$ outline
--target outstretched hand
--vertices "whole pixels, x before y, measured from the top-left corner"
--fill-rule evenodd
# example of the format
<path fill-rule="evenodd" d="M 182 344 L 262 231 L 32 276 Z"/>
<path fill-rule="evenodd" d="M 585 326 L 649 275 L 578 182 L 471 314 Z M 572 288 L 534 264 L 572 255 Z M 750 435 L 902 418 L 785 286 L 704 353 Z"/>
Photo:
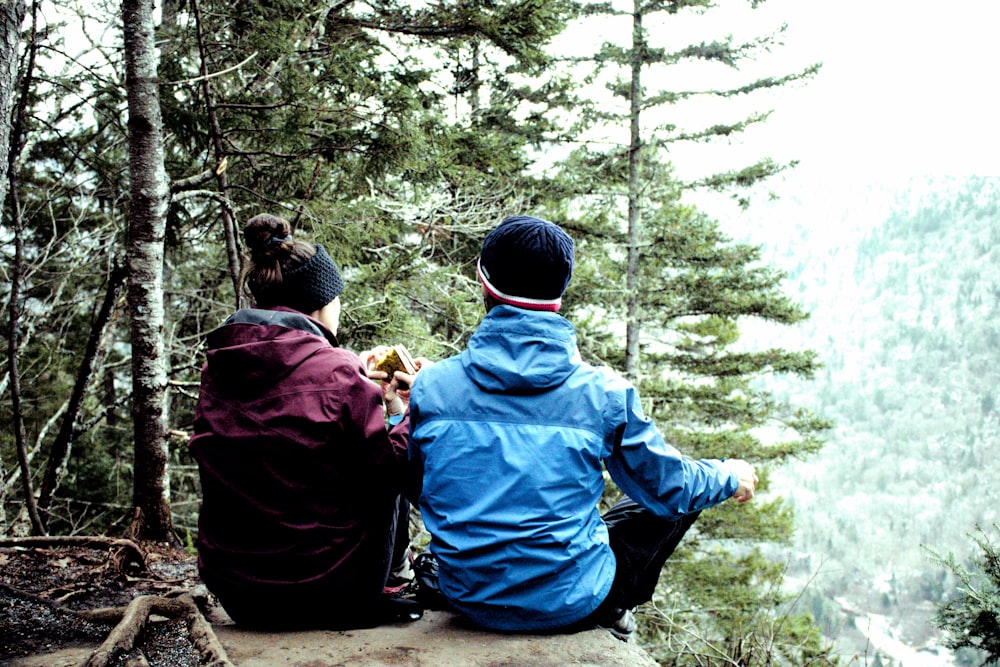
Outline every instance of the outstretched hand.
<path fill-rule="evenodd" d="M 759 480 L 752 465 L 745 460 L 735 459 L 730 459 L 725 462 L 733 473 L 737 476 L 739 484 L 737 489 L 733 496 L 740 504 L 747 502 L 753 498 Z"/>

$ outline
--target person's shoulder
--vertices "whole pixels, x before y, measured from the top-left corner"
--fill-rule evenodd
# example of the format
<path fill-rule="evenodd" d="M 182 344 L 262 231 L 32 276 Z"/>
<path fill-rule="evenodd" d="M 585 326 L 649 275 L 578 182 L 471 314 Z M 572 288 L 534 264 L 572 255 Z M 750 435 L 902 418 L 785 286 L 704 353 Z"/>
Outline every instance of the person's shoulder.
<path fill-rule="evenodd" d="M 594 365 L 577 358 L 575 371 L 579 377 L 584 377 L 592 381 L 605 383 L 610 388 L 614 388 L 630 386 L 632 384 L 617 371 L 611 367 L 606 365 Z"/>
<path fill-rule="evenodd" d="M 604 394 L 609 402 L 616 405 L 624 405 L 627 401 L 627 395 L 636 391 L 634 385 L 626 378 L 617 371 L 609 366 L 603 365 L 597 366 L 585 363 L 579 364 L 574 374 L 577 382 L 590 385 L 596 390 Z"/>
<path fill-rule="evenodd" d="M 301 343 L 310 347 L 310 362 L 313 366 L 324 369 L 320 372 L 330 372 L 341 378 L 356 376 L 361 379 L 369 381 L 362 362 L 359 356 L 350 350 L 337 346 L 333 346 L 327 340 L 319 339 Z"/>
<path fill-rule="evenodd" d="M 437 379 L 445 376 L 460 367 L 460 363 L 461 355 L 459 354 L 442 359 L 419 371 L 418 378 L 427 378 L 429 380 Z"/>
<path fill-rule="evenodd" d="M 360 372 L 364 370 L 363 364 L 359 356 L 355 353 L 344 348 L 333 346 L 324 346 L 322 352 L 330 362 L 356 369 Z"/>
<path fill-rule="evenodd" d="M 411 400 L 431 397 L 445 394 L 460 382 L 459 377 L 464 376 L 464 371 L 461 365 L 461 355 L 459 354 L 436 361 L 429 366 L 422 368 L 418 373 L 412 389 Z"/>

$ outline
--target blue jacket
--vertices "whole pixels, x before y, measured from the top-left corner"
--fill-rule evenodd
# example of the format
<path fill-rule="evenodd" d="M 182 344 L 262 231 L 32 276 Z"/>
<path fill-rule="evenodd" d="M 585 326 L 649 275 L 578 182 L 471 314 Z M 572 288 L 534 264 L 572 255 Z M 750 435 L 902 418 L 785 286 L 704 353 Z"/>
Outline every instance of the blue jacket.
<path fill-rule="evenodd" d="M 715 505 L 734 495 L 738 479 L 717 461 L 695 461 L 666 443 L 656 427 L 642 412 L 634 386 L 610 372 L 581 362 L 572 325 L 557 313 L 535 312 L 502 305 L 491 309 L 471 338 L 466 351 L 421 371 L 411 392 L 409 456 L 424 473 L 420 509 L 440 566 L 440 589 L 452 604 L 477 624 L 500 630 L 544 630 L 568 625 L 589 615 L 607 596 L 615 574 L 615 558 L 597 506 L 604 489 L 602 462 L 618 486 L 637 502 L 661 516 L 675 517 Z"/>

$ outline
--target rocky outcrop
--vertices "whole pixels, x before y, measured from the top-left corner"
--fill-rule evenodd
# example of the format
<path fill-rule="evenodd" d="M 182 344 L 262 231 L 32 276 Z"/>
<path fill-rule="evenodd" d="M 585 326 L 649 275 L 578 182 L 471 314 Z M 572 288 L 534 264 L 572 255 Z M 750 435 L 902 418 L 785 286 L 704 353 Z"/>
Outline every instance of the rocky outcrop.
<path fill-rule="evenodd" d="M 315 631 L 288 633 L 267 633 L 245 630 L 232 625 L 216 624 L 215 631 L 233 663 L 239 667 L 316 667 L 321 666 L 358 667 L 404 666 L 413 667 L 562 667 L 570 665 L 592 667 L 656 667 L 657 663 L 635 643 L 620 641 L 605 630 L 598 629 L 570 635 L 532 635 L 492 633 L 474 628 L 452 613 L 428 610 L 421 619 L 412 623 L 384 626 L 372 629 L 345 631 Z"/>

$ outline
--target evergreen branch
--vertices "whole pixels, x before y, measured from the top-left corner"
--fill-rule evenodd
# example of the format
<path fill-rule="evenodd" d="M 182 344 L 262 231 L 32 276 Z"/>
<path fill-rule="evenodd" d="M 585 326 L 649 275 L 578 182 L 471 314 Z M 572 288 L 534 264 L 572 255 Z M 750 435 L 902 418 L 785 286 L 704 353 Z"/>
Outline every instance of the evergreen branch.
<path fill-rule="evenodd" d="M 768 111 L 751 115 L 738 123 L 728 124 L 717 124 L 695 132 L 687 132 L 664 138 L 659 132 L 654 132 L 654 139 L 650 141 L 650 145 L 662 148 L 674 143 L 684 141 L 703 141 L 721 137 L 730 137 L 746 130 L 749 126 L 766 121 L 772 113 Z M 675 131 L 676 125 L 661 125 L 658 129 L 669 133 Z"/>
<path fill-rule="evenodd" d="M 741 87 L 725 91 L 718 92 L 717 95 L 723 97 L 729 97 L 737 95 L 747 94 L 759 90 L 780 87 L 789 83 L 805 79 L 814 76 L 821 69 L 821 64 L 813 64 L 801 72 L 779 77 L 766 77 Z"/>
<path fill-rule="evenodd" d="M 644 101 L 643 109 L 647 109 L 696 97 L 711 97 L 728 98 L 740 95 L 745 95 L 756 91 L 784 86 L 790 83 L 807 79 L 816 75 L 821 68 L 822 64 L 813 64 L 801 71 L 780 77 L 764 77 L 739 87 L 722 90 L 701 90 L 663 91 L 648 96 Z"/>
<path fill-rule="evenodd" d="M 795 166 L 799 162 L 793 161 L 781 165 L 768 157 L 755 164 L 736 171 L 715 174 L 707 177 L 686 183 L 686 187 L 692 188 L 705 187 L 717 191 L 722 191 L 731 186 L 748 187 L 764 179 L 775 175 Z"/>
<path fill-rule="evenodd" d="M 464 22 L 449 24 L 443 24 L 431 19 L 426 22 L 422 22 L 414 18 L 408 21 L 400 20 L 390 22 L 354 17 L 338 17 L 338 22 L 346 25 L 384 32 L 423 37 L 456 37 L 474 34 L 473 27 L 470 23 Z"/>

